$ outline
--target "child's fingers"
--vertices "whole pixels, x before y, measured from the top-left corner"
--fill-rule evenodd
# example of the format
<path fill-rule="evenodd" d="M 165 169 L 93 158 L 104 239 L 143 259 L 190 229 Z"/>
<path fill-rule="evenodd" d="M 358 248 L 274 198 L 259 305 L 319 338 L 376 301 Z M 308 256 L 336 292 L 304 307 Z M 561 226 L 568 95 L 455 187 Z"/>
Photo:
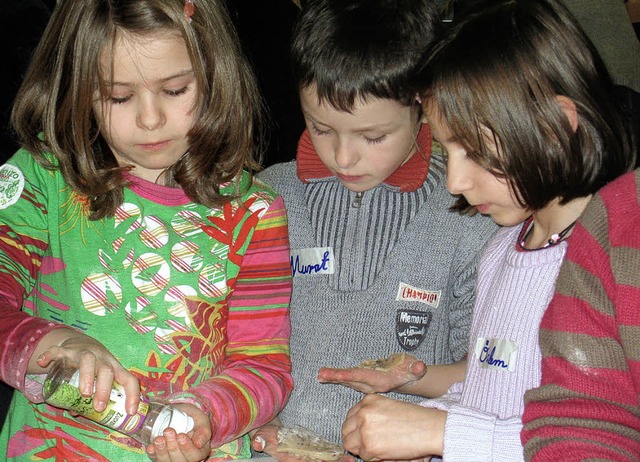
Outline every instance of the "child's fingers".
<path fill-rule="evenodd" d="M 264 452 L 270 454 L 276 451 L 278 443 L 277 435 L 279 427 L 275 425 L 266 425 L 258 430 L 255 434 L 252 442 L 252 446 L 255 451 Z"/>
<path fill-rule="evenodd" d="M 350 455 L 346 454 L 341 457 L 339 462 L 356 462 L 356 458 Z"/>
<path fill-rule="evenodd" d="M 185 434 L 178 434 L 177 437 L 178 448 L 187 461 L 199 461 L 205 459 L 210 452 L 209 440 L 205 442 L 207 443 L 198 445 L 196 441 Z"/>
<path fill-rule="evenodd" d="M 98 411 L 103 411 L 106 407 L 110 399 L 111 392 L 113 385 L 115 374 L 112 367 L 104 365 L 96 366 L 95 356 L 90 355 L 84 355 L 80 367 L 80 389 L 82 394 L 86 396 L 93 394 L 93 407 Z"/>
<path fill-rule="evenodd" d="M 114 377 L 115 381 L 123 387 L 126 398 L 125 403 L 125 408 L 129 414 L 136 414 L 140 400 L 140 384 L 138 380 L 131 372 L 127 370 L 118 363 L 114 368 L 115 375 Z"/>
<path fill-rule="evenodd" d="M 426 374 L 427 370 L 427 365 L 422 361 L 418 360 L 414 360 L 409 364 L 408 369 L 410 374 L 413 375 L 414 379 L 417 380 L 421 379 Z"/>
<path fill-rule="evenodd" d="M 164 431 L 162 436 L 156 438 L 146 449 L 149 458 L 157 462 L 188 462 L 204 460 L 210 452 L 210 448 L 208 444 L 201 447 L 196 446 L 191 438 L 185 434 L 177 434 L 171 427 Z"/>
<path fill-rule="evenodd" d="M 38 357 L 36 361 L 39 366 L 43 368 L 47 368 L 55 359 L 50 351 L 46 351 Z"/>
<path fill-rule="evenodd" d="M 266 448 L 266 441 L 263 436 L 259 435 L 258 435 L 254 437 L 252 444 L 252 449 L 258 452 L 263 452 Z"/>
<path fill-rule="evenodd" d="M 323 368 L 325 367 L 319 369 L 318 374 L 318 378 L 321 383 L 334 383 L 338 384 L 346 382 L 350 382 L 354 380 L 354 368 Z"/>

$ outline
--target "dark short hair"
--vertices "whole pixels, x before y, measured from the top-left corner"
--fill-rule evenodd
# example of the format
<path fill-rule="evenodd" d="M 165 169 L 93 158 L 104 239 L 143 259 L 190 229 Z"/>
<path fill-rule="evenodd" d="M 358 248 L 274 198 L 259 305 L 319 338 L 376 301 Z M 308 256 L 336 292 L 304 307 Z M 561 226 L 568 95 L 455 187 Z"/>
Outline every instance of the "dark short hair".
<path fill-rule="evenodd" d="M 459 2 L 455 22 L 433 48 L 417 78 L 425 101 L 436 108 L 456 137 L 467 149 L 467 155 L 492 172 L 507 179 L 521 205 L 534 210 L 541 209 L 557 197 L 563 203 L 592 194 L 607 183 L 632 167 L 635 156 L 630 138 L 613 98 L 613 85 L 605 67 L 594 47 L 571 15 L 558 0 L 472 0 L 466 3 Z M 579 127 L 574 131 L 558 103 L 559 94 L 568 98 L 576 105 Z M 498 153 L 491 153 L 485 146 L 487 128 L 493 136 Z M 461 197 L 457 208 L 462 211 L 469 205 Z"/>
<path fill-rule="evenodd" d="M 332 106 L 350 112 L 356 100 L 371 97 L 395 100 L 407 106 L 415 102 L 415 92 L 409 85 L 417 64 L 441 25 L 434 0 L 312 0 L 307 2 L 293 31 L 292 48 L 292 64 L 294 78 L 300 90 L 314 84 L 320 101 L 328 101 Z"/>

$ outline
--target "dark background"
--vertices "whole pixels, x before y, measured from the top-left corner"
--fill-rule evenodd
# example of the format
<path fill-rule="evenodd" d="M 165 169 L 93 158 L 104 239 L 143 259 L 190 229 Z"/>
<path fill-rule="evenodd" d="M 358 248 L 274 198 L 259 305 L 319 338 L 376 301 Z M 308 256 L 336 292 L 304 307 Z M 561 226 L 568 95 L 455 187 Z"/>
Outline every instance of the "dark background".
<path fill-rule="evenodd" d="M 298 138 L 303 129 L 304 125 L 290 73 L 289 58 L 289 41 L 291 30 L 300 8 L 291 0 L 227 0 L 229 12 L 236 25 L 245 53 L 254 66 L 270 117 L 269 139 L 263 162 L 265 166 L 294 158 Z M 0 166 L 18 149 L 18 144 L 9 127 L 9 119 L 12 103 L 33 51 L 41 37 L 56 0 L 3 0 L 2 5 L 2 16 L 0 20 L 0 42 L 4 47 L 3 68 L 0 74 Z M 277 21 L 269 20 L 277 17 Z"/>

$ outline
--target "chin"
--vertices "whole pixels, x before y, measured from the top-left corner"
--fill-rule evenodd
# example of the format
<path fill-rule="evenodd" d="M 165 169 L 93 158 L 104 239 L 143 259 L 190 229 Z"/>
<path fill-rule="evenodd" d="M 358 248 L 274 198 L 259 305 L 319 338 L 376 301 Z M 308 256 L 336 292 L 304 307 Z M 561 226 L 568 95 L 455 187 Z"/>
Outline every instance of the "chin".
<path fill-rule="evenodd" d="M 341 180 L 340 179 L 340 183 L 347 189 L 353 192 L 363 192 L 367 190 L 361 186 L 356 184 L 345 182 Z"/>
<path fill-rule="evenodd" d="M 493 221 L 500 226 L 507 227 L 513 227 L 521 224 L 525 221 L 527 217 L 511 218 L 500 218 L 494 217 L 492 216 Z"/>

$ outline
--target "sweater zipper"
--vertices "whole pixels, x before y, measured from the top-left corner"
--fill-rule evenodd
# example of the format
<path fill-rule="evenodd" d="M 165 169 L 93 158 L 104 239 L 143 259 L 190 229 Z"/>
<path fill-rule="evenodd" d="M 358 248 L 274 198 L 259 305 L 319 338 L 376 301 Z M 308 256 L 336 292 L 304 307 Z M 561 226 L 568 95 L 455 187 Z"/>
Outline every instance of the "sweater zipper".
<path fill-rule="evenodd" d="M 361 205 L 364 192 L 357 192 L 355 197 L 351 205 L 354 208 L 359 208 Z"/>
<path fill-rule="evenodd" d="M 360 225 L 364 211 L 361 207 L 363 198 L 364 192 L 357 192 L 351 204 L 351 208 L 355 211 L 348 214 L 353 217 L 348 221 L 353 221 L 353 224 L 349 226 L 351 229 L 348 238 L 345 243 L 345 249 L 349 248 L 354 249 L 359 249 L 361 245 L 361 229 Z M 355 283 L 356 278 L 355 273 L 360 274 L 360 272 L 356 270 L 356 265 L 358 250 L 350 252 L 347 274 L 348 275 L 349 287 L 353 288 Z"/>

